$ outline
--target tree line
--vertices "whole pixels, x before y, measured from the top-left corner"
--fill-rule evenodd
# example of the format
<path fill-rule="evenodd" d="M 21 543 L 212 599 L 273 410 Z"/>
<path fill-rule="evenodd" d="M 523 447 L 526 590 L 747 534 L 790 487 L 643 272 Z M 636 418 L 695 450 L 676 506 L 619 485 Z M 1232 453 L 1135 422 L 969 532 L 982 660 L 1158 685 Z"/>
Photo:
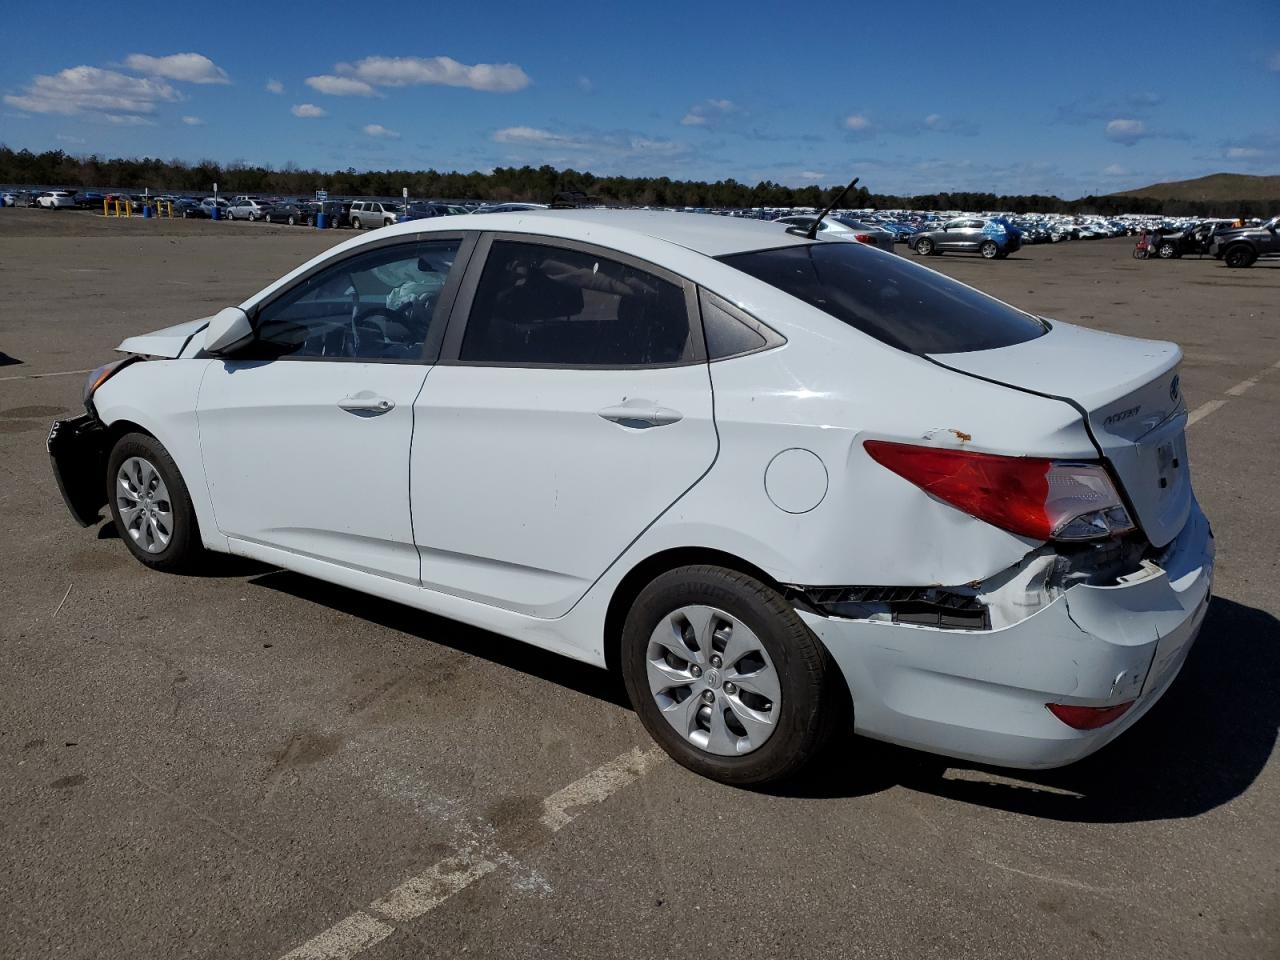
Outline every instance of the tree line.
<path fill-rule="evenodd" d="M 712 182 L 653 177 L 600 177 L 588 172 L 544 166 L 498 167 L 488 173 L 426 170 L 317 171 L 288 164 L 279 168 L 204 160 L 193 163 L 155 158 L 106 158 L 93 154 L 76 156 L 57 149 L 38 153 L 0 145 L 0 183 L 53 187 L 143 189 L 205 195 L 216 181 L 221 193 L 308 195 L 321 188 L 336 196 L 398 196 L 406 186 L 413 197 L 464 200 L 550 202 L 558 192 L 580 192 L 607 204 L 716 208 L 826 206 L 841 188 L 792 187 L 766 180 L 751 186 L 731 178 Z M 1264 215 L 1266 204 L 1247 200 L 1210 203 L 1149 198 L 1090 196 L 1072 200 L 1043 195 L 1002 195 L 986 192 L 942 192 L 909 196 L 878 194 L 860 186 L 840 205 L 847 208 L 965 210 L 1099 214 L 1142 213 L 1176 215 Z"/>

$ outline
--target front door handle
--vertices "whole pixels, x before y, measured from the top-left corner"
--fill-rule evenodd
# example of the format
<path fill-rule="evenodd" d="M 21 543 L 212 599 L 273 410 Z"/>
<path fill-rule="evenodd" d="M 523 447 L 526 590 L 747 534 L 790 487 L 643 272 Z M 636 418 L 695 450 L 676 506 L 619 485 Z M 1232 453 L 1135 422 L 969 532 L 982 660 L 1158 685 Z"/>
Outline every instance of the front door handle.
<path fill-rule="evenodd" d="M 598 415 L 602 418 L 631 429 L 644 429 L 669 425 L 680 421 L 684 417 L 679 411 L 659 405 L 652 401 L 640 399 L 631 399 L 617 405 L 597 411 Z"/>
<path fill-rule="evenodd" d="M 375 395 L 368 391 L 362 391 L 354 395 L 346 397 L 338 401 L 338 406 L 343 410 L 354 413 L 375 415 L 388 412 L 393 409 L 395 405 L 394 401 L 384 397 Z"/>

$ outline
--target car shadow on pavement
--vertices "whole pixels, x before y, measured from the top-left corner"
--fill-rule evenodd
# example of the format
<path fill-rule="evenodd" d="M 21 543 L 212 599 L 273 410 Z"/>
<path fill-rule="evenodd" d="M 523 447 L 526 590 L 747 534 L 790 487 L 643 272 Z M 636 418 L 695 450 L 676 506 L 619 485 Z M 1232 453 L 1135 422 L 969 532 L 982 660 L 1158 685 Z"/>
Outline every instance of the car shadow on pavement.
<path fill-rule="evenodd" d="M 951 760 L 850 735 L 837 738 L 824 756 L 799 777 L 765 789 L 772 795 L 824 799 L 860 797 L 899 786 L 948 799 L 1042 818 L 1076 822 L 1114 823 L 1192 817 L 1222 806 L 1247 790 L 1270 760 L 1280 726 L 1280 621 L 1265 611 L 1217 597 L 1211 603 L 1202 631 L 1178 678 L 1158 704 L 1130 730 L 1094 756 L 1062 769 L 1038 771 L 1009 770 Z M 248 583 L 278 591 L 541 679 L 621 707 L 630 706 L 619 676 L 588 664 L 389 601 L 287 571 L 265 569 Z"/>
<path fill-rule="evenodd" d="M 628 709 L 630 705 L 620 677 L 603 669 L 521 642 L 400 604 L 288 571 L 270 570 L 247 580 L 250 584 L 282 592 L 426 641 L 462 652 Z"/>
<path fill-rule="evenodd" d="M 1265 611 L 1217 597 L 1211 603 L 1202 631 L 1180 674 L 1165 695 L 1137 724 L 1095 755 L 1065 768 L 1039 771 L 1009 770 L 959 762 L 851 738 L 834 750 L 838 754 L 794 786 L 799 795 L 818 796 L 857 796 L 895 785 L 962 802 L 1042 818 L 1074 822 L 1118 823 L 1191 817 L 1213 810 L 1246 792 L 1271 758 L 1280 725 L 1280 621 Z"/>

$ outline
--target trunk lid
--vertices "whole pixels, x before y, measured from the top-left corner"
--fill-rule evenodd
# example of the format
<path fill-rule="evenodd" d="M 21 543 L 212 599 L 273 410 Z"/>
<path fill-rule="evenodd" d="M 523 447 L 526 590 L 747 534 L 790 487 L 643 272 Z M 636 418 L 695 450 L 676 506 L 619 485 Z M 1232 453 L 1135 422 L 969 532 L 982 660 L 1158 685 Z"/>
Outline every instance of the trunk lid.
<path fill-rule="evenodd" d="M 1189 516 L 1192 497 L 1185 440 L 1186 408 L 1179 381 L 1181 349 L 1173 343 L 1130 338 L 1057 322 L 1045 336 L 1008 347 L 975 352 L 932 355 L 931 359 L 957 371 L 1030 392 L 1063 399 L 1084 410 L 1092 436 L 1111 465 L 1143 531 L 1154 546 L 1164 546 L 1178 535 Z"/>

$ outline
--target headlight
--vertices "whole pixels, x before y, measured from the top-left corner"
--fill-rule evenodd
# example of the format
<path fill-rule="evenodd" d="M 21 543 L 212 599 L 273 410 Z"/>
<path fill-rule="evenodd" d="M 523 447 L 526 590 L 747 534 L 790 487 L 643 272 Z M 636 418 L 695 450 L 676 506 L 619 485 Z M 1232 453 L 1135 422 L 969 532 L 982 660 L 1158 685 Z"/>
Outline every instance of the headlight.
<path fill-rule="evenodd" d="M 92 371 L 84 384 L 82 400 L 86 408 L 90 410 L 90 402 L 95 391 L 119 369 L 129 358 L 123 358 L 103 365 Z"/>

